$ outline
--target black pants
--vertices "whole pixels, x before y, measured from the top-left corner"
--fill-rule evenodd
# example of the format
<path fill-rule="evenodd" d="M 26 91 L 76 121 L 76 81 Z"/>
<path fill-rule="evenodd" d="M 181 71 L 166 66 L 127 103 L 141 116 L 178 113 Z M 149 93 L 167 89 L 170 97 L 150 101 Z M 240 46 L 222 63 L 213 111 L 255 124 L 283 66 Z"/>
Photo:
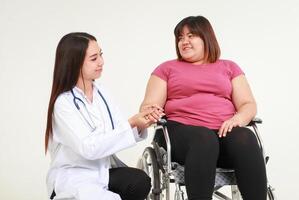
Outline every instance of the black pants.
<path fill-rule="evenodd" d="M 113 168 L 109 170 L 109 184 L 108 186 L 109 190 L 118 194 L 121 196 L 122 200 L 144 200 L 148 194 L 151 187 L 151 181 L 150 179 L 144 171 L 134 168 L 125 167 L 121 167 L 119 168 Z M 55 191 L 53 191 L 51 195 L 50 199 L 53 199 L 56 195 Z"/>
<path fill-rule="evenodd" d="M 172 147 L 172 160 L 177 162 L 185 166 L 185 181 L 188 198 L 190 200 L 211 200 L 215 181 L 215 171 L 216 167 L 226 168 L 230 168 L 234 169 L 239 189 L 244 200 L 266 200 L 266 174 L 264 162 L 262 154 L 254 134 L 250 129 L 242 127 L 233 128 L 231 132 L 225 137 L 219 138 L 216 130 L 212 130 L 205 127 L 185 125 L 174 121 L 168 121 L 168 128 L 170 140 Z M 162 147 L 166 146 L 162 133 L 157 133 L 155 139 Z"/>
<path fill-rule="evenodd" d="M 124 167 L 120 167 L 122 168 L 113 168 L 109 170 L 109 183 L 108 187 L 110 191 L 117 193 L 121 196 L 122 200 L 144 200 L 148 194 L 151 187 L 151 183 L 150 179 L 144 171 L 134 168 Z"/>

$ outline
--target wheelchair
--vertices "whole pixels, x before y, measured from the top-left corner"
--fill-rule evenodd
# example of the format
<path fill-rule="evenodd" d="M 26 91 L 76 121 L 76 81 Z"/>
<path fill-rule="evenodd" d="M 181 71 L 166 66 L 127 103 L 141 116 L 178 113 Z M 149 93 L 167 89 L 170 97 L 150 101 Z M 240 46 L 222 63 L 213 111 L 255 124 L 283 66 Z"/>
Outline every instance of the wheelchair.
<path fill-rule="evenodd" d="M 146 200 L 170 200 L 170 184 L 174 184 L 174 200 L 185 200 L 185 194 L 183 189 L 184 185 L 184 167 L 177 163 L 171 161 L 171 147 L 167 127 L 167 119 L 161 119 L 154 127 L 156 135 L 159 130 L 163 132 L 164 137 L 167 149 L 159 146 L 155 140 L 152 141 L 152 146 L 146 147 L 141 157 L 138 161 L 137 167 L 146 172 L 151 179 L 152 188 Z M 233 169 L 229 169 L 217 168 L 216 171 L 213 199 L 228 200 L 241 200 L 242 198 L 236 182 L 235 174 Z M 269 157 L 265 155 L 262 141 L 256 124 L 262 123 L 262 119 L 254 118 L 247 126 L 252 128 L 264 157 L 265 166 L 268 161 Z M 267 179 L 267 200 L 275 200 L 274 192 L 274 188 L 271 187 Z M 229 196 L 218 190 L 224 186 L 230 186 L 231 192 Z"/>

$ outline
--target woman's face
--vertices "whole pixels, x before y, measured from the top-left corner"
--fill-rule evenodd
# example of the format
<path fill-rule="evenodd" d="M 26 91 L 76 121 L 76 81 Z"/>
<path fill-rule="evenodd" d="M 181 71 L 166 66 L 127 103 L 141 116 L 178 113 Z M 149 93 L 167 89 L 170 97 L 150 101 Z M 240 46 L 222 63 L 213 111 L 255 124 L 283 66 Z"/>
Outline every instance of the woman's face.
<path fill-rule="evenodd" d="M 102 51 L 98 45 L 96 41 L 91 40 L 89 43 L 84 60 L 83 64 L 82 69 L 83 78 L 86 80 L 91 81 L 100 77 L 103 67 L 104 61 L 102 55 Z"/>
<path fill-rule="evenodd" d="M 199 36 L 192 34 L 187 26 L 186 25 L 183 29 L 182 33 L 179 37 L 178 46 L 180 54 L 185 61 L 190 62 L 194 64 L 201 64 L 205 62 L 204 57 L 204 43 L 202 39 Z"/>

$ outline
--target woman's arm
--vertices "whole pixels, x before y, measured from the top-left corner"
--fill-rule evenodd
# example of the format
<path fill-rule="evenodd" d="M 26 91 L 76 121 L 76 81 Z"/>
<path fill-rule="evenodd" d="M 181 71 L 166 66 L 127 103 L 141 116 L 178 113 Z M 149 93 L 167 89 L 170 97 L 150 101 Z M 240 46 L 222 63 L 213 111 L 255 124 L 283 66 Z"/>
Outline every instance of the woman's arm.
<path fill-rule="evenodd" d="M 236 115 L 240 118 L 241 124 L 242 125 L 244 126 L 248 124 L 255 116 L 257 112 L 257 108 L 256 103 L 254 98 L 247 80 L 245 76 L 241 75 L 232 80 L 233 89 L 232 98 L 237 111 Z"/>
<path fill-rule="evenodd" d="M 167 82 L 157 76 L 153 75 L 151 75 L 147 85 L 144 99 L 140 107 L 140 111 L 143 111 L 149 109 L 155 109 L 155 112 L 148 116 L 150 120 L 154 120 L 155 121 L 159 119 L 164 115 L 163 110 L 163 108 L 165 104 L 167 96 Z"/>
<path fill-rule="evenodd" d="M 151 75 L 147 85 L 144 99 L 140 107 L 140 110 L 143 110 L 144 107 L 151 105 L 156 105 L 162 108 L 164 107 L 166 101 L 167 95 L 167 85 L 166 81 L 162 79 L 157 76 L 153 75 Z"/>
<path fill-rule="evenodd" d="M 248 124 L 255 116 L 257 112 L 257 108 L 256 103 L 254 98 L 247 80 L 245 76 L 241 75 L 236 77 L 232 80 L 232 100 L 236 109 L 236 113 L 231 119 L 227 120 L 224 122 L 219 130 L 219 137 L 225 137 L 227 133 L 231 131 L 233 127 L 240 126 L 244 126 Z"/>

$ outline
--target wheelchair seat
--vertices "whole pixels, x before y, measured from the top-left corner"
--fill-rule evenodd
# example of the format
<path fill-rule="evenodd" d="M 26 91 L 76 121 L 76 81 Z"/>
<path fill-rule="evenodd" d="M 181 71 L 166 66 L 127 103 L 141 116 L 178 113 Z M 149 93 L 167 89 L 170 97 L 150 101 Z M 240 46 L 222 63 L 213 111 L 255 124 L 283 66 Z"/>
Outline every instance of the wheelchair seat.
<path fill-rule="evenodd" d="M 234 172 L 235 171 L 231 169 L 217 168 L 216 170 L 215 183 L 214 188 L 220 188 L 227 185 L 236 185 L 236 180 Z M 176 182 L 182 185 L 184 184 L 184 166 L 181 165 L 175 162 L 172 162 L 172 165 L 176 167 L 173 168 L 173 173 L 175 178 L 175 182 Z"/>
<path fill-rule="evenodd" d="M 216 171 L 215 183 L 214 188 L 220 188 L 226 185 L 236 185 L 236 180 L 234 172 L 234 170 L 232 169 L 217 168 Z M 178 183 L 179 184 L 184 185 L 184 166 L 176 162 L 172 162 L 171 164 L 173 176 L 174 176 L 174 182 Z M 165 159 L 167 155 L 167 153 L 165 149 L 161 147 L 159 147 L 160 155 Z M 165 160 L 163 160 L 164 163 L 162 164 L 166 165 Z"/>

